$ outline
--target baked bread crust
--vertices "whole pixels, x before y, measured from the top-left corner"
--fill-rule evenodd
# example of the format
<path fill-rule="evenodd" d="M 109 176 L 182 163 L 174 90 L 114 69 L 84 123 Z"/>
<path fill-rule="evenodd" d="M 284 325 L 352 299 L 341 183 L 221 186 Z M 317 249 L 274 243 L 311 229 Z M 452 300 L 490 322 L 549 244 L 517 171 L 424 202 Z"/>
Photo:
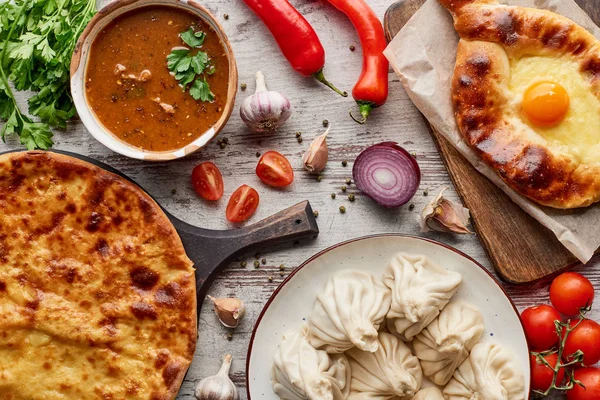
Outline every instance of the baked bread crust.
<path fill-rule="evenodd" d="M 136 185 L 116 175 L 75 158 L 48 152 L 23 152 L 0 155 L 0 400 L 63 399 L 135 399 L 170 400 L 175 398 L 194 355 L 197 335 L 194 269 L 173 226 L 157 204 Z"/>
<path fill-rule="evenodd" d="M 496 170 L 505 182 L 519 193 L 540 204 L 556 208 L 567 209 L 587 206 L 600 200 L 600 164 L 582 163 L 563 147 L 553 145 L 522 126 L 515 126 L 503 118 L 503 111 L 509 102 L 510 60 L 528 56 L 538 56 L 563 58 L 577 63 L 581 73 L 588 82 L 590 91 L 600 100 L 600 41 L 582 27 L 565 17 L 549 11 L 528 8 L 504 6 L 490 0 L 439 0 L 453 15 L 455 27 L 460 37 L 452 86 L 452 98 L 457 124 L 462 135 L 468 144 L 483 160 L 487 165 Z"/>

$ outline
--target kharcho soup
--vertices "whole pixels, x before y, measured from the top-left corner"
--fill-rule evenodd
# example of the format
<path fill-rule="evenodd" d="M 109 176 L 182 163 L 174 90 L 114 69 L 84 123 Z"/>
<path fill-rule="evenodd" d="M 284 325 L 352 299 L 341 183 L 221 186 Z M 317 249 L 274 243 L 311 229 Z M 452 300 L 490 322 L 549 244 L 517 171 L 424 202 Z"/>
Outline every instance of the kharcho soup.
<path fill-rule="evenodd" d="M 121 140 L 133 146 L 149 151 L 167 151 L 181 148 L 198 138 L 219 120 L 226 106 L 229 74 L 229 61 L 224 47 L 217 33 L 200 17 L 182 9 L 168 6 L 146 6 L 120 15 L 105 26 L 92 43 L 86 70 L 85 87 L 87 100 L 95 116 L 104 127 Z"/>

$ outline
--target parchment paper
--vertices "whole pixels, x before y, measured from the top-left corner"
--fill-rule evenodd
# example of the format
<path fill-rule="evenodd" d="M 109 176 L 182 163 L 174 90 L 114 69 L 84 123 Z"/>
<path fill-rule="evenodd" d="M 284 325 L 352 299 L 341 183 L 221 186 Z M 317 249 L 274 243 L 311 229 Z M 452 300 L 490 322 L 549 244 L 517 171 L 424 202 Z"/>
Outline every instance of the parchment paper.
<path fill-rule="evenodd" d="M 462 139 L 456 125 L 451 102 L 451 80 L 455 64 L 458 36 L 453 26 L 452 18 L 447 10 L 440 5 L 437 0 L 428 0 L 397 35 L 384 52 L 400 79 L 411 99 L 434 127 L 441 133 L 482 173 L 499 187 L 526 212 L 552 231 L 563 245 L 580 260 L 584 263 L 590 260 L 595 250 L 600 247 L 600 205 L 574 210 L 559 210 L 538 205 L 517 193 L 505 184 L 496 172 L 483 163 Z M 508 0 L 505 4 L 548 9 L 570 18 L 600 38 L 600 30 L 587 15 L 573 0 Z"/>

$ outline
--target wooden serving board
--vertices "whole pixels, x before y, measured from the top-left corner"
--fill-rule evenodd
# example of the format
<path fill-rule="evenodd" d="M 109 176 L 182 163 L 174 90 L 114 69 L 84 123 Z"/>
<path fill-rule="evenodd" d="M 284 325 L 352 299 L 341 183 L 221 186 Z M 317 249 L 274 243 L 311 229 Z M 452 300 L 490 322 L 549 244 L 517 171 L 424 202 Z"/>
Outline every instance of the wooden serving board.
<path fill-rule="evenodd" d="M 510 283 L 528 283 L 557 273 L 580 263 L 558 240 L 553 233 L 527 214 L 494 184 L 481 174 L 438 132 L 428 124 L 430 131 L 457 191 L 466 207 L 470 209 L 474 227 L 492 263 L 501 277 Z M 399 0 L 390 6 L 385 15 L 384 26 L 389 41 L 393 38 L 420 7 L 424 4 L 426 0 Z M 597 0 L 575 0 L 592 18 L 596 24 L 600 24 L 600 8 Z"/>

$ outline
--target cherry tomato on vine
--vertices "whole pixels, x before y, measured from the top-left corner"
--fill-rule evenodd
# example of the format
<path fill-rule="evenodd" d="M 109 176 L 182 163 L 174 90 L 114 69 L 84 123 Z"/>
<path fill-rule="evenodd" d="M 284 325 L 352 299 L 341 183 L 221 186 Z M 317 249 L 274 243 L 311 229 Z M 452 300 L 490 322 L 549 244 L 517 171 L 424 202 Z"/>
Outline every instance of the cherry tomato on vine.
<path fill-rule="evenodd" d="M 287 159 L 280 153 L 273 151 L 267 151 L 260 159 L 256 168 L 256 173 L 263 183 L 275 187 L 282 187 L 290 185 L 293 182 L 294 178 L 293 168 Z"/>
<path fill-rule="evenodd" d="M 232 195 L 226 209 L 226 217 L 231 222 L 243 222 L 253 215 L 257 208 L 260 200 L 257 191 L 249 186 L 245 185 L 241 185 Z"/>
<path fill-rule="evenodd" d="M 215 164 L 211 162 L 204 162 L 195 167 L 192 172 L 192 183 L 194 188 L 198 195 L 208 200 L 218 200 L 222 197 L 224 190 L 223 178 L 221 172 Z"/>
<path fill-rule="evenodd" d="M 533 349 L 542 350 L 549 350 L 557 344 L 558 338 L 554 321 L 561 320 L 560 315 L 556 309 L 548 305 L 541 305 L 528 308 L 522 312 L 521 317 L 528 343 Z"/>
<path fill-rule="evenodd" d="M 596 400 L 600 399 L 600 368 L 582 368 L 580 369 L 576 369 L 574 373 L 574 378 L 582 383 L 585 387 L 585 388 L 575 384 L 574 388 L 567 392 L 567 400 Z"/>
<path fill-rule="evenodd" d="M 550 287 L 550 297 L 552 305 L 561 313 L 566 316 L 578 316 L 581 308 L 591 305 L 594 299 L 594 288 L 591 282 L 586 278 L 580 274 L 573 272 L 566 272 L 555 278 Z"/>
<path fill-rule="evenodd" d="M 563 352 L 563 358 L 567 361 L 571 360 L 569 356 L 576 352 L 577 350 L 581 350 L 584 354 L 583 363 L 586 366 L 590 366 L 596 364 L 600 359 L 600 325 L 594 321 L 585 319 L 568 335 Z M 575 320 L 570 323 L 571 327 L 575 326 L 579 320 Z"/>
<path fill-rule="evenodd" d="M 553 370 L 546 365 L 539 361 L 535 355 L 530 355 L 532 383 L 532 389 L 544 392 L 551 386 L 554 375 Z M 558 361 L 558 355 L 555 353 L 543 357 L 552 367 L 555 367 Z M 560 386 L 564 379 L 565 370 L 561 368 L 557 375 L 556 386 Z"/>

